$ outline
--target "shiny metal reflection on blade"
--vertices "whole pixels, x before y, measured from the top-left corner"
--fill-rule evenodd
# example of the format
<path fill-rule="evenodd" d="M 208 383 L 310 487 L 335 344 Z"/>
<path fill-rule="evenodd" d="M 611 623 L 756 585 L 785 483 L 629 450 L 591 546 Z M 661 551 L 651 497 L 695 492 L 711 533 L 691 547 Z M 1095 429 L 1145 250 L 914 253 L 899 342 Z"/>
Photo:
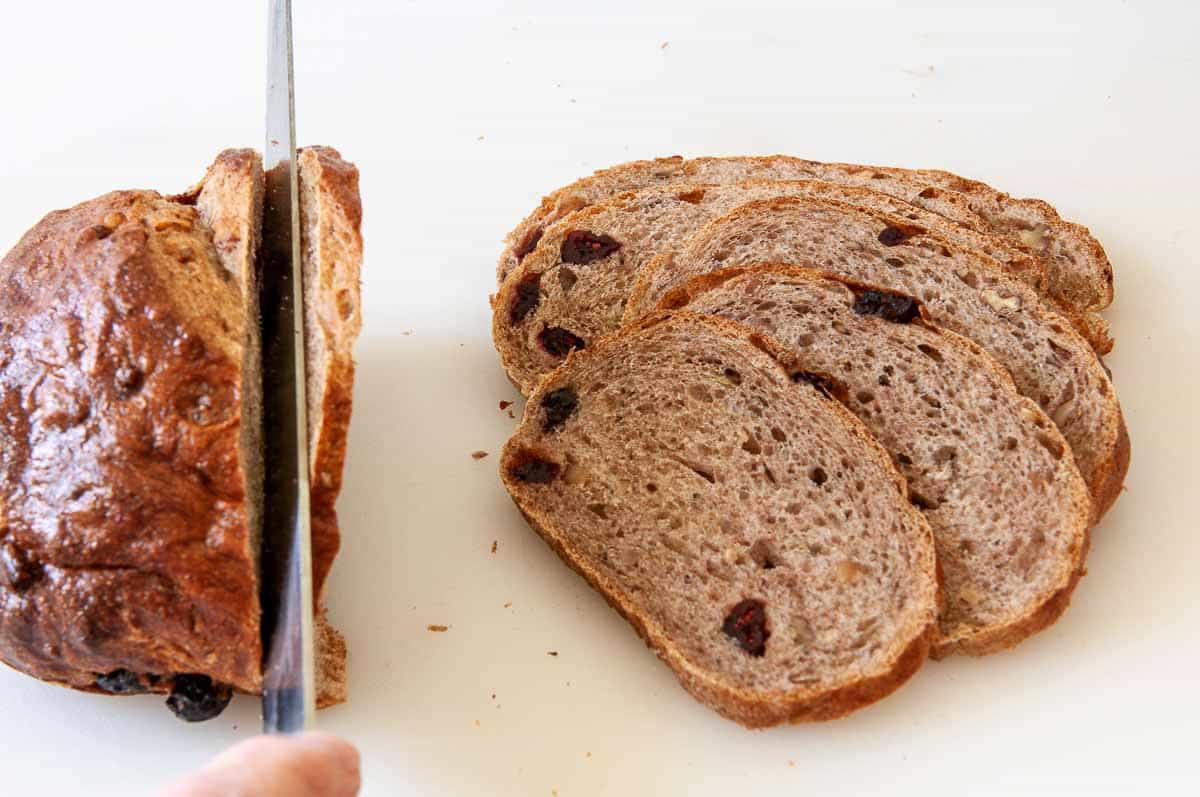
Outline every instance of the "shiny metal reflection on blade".
<path fill-rule="evenodd" d="M 266 180 L 260 274 L 260 295 L 263 333 L 264 497 L 261 587 L 264 663 L 263 720 L 266 733 L 295 733 L 312 726 L 315 711 L 314 636 L 309 499 L 309 479 L 298 185 L 296 159 L 292 54 L 291 0 L 269 0 L 267 108 L 264 165 Z"/>

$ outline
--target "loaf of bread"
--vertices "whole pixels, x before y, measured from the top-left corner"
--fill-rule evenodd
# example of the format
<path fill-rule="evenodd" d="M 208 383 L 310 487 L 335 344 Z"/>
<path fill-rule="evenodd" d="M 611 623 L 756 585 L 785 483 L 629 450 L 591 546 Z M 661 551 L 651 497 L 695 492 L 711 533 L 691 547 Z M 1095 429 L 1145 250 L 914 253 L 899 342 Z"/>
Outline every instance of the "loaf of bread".
<path fill-rule="evenodd" d="M 845 404 L 888 450 L 933 530 L 945 599 L 933 656 L 959 651 L 979 655 L 1010 647 L 1060 617 L 1082 572 L 1091 514 L 1087 488 L 1061 435 L 1035 403 L 1017 392 L 1010 376 L 976 344 L 925 320 L 918 300 L 793 267 L 768 265 L 747 269 L 729 269 L 696 278 L 667 298 L 663 306 L 720 316 L 754 328 L 787 346 L 797 365 L 809 371 L 831 374 L 842 385 Z"/>
<path fill-rule="evenodd" d="M 777 262 L 813 266 L 841 276 L 921 299 L 933 322 L 977 342 L 1010 372 L 1020 392 L 1035 400 L 1061 430 L 1090 489 L 1097 518 L 1105 512 L 1119 493 L 1129 461 L 1129 443 L 1117 396 L 1099 358 L 1065 318 L 1047 308 L 1038 295 L 1027 286 L 995 269 L 992 261 L 954 245 L 907 220 L 829 200 L 810 198 L 782 198 L 751 203 L 709 224 L 676 253 L 659 256 L 644 269 L 637 291 L 652 300 L 696 276 L 728 267 Z"/>
<path fill-rule="evenodd" d="M 0 265 L 0 402 L 6 409 L 0 427 L 0 660 L 37 678 L 110 695 L 169 691 L 171 708 L 185 720 L 207 719 L 222 711 L 234 690 L 256 693 L 261 687 L 261 653 L 257 574 L 262 502 L 261 371 L 255 260 L 260 236 L 263 184 L 261 161 L 251 150 L 221 152 L 200 185 L 170 199 L 144 190 L 116 192 L 48 216 L 21 239 Z M 332 328 L 342 333 L 336 353 L 321 352 L 314 364 L 347 357 L 357 326 L 360 210 L 354 169 L 323 148 L 301 157 L 301 177 L 312 190 L 302 202 L 308 242 L 336 230 L 339 264 L 326 263 L 333 250 L 323 245 L 305 246 L 306 295 L 311 306 L 353 306 Z M 352 374 L 341 365 L 337 379 L 315 379 L 319 407 L 341 408 L 333 421 L 318 412 L 317 428 L 340 428 L 320 435 L 312 456 L 328 475 L 314 494 L 314 575 L 323 580 L 337 548 L 335 501 L 345 447 Z M 322 621 L 318 631 L 320 703 L 327 705 L 344 698 L 344 642 Z"/>
<path fill-rule="evenodd" d="M 922 664 L 934 633 L 938 591 L 931 533 L 886 454 L 860 423 L 829 395 L 823 377 L 799 370 L 784 351 L 745 328 L 720 319 L 681 315 L 649 319 L 570 358 L 531 395 L 520 425 L 503 451 L 500 473 L 516 504 L 552 548 L 598 590 L 636 629 L 697 699 L 748 727 L 839 717 L 891 693 Z"/>
<path fill-rule="evenodd" d="M 1014 198 L 985 184 L 938 170 L 917 170 L 812 161 L 783 156 L 765 157 L 701 158 L 686 160 L 676 157 L 626 163 L 593 174 L 552 193 L 506 239 L 497 272 L 501 281 L 531 252 L 549 225 L 569 214 L 621 192 L 654 186 L 740 182 L 753 179 L 778 180 L 817 179 L 837 183 L 865 186 L 959 221 L 959 208 L 964 201 L 978 220 L 977 230 L 995 234 L 1045 262 L 1051 294 L 1085 318 L 1111 304 L 1113 293 L 1112 268 L 1102 247 L 1083 226 L 1062 220 L 1054 209 L 1042 200 Z"/>

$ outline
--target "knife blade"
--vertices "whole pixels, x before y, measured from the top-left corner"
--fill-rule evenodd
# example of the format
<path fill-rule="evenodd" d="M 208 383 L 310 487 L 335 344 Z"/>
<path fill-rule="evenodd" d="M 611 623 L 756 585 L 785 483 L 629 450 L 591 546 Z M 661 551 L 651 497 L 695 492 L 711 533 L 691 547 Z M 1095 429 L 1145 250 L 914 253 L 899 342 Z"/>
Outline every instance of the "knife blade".
<path fill-rule="evenodd" d="M 312 726 L 315 709 L 313 608 L 309 503 L 309 472 L 298 183 L 296 164 L 291 0 L 269 0 L 267 97 L 264 166 L 266 182 L 260 263 L 260 302 L 262 321 L 264 469 L 263 537 L 260 582 L 263 643 L 263 728 L 266 733 L 296 733 Z"/>

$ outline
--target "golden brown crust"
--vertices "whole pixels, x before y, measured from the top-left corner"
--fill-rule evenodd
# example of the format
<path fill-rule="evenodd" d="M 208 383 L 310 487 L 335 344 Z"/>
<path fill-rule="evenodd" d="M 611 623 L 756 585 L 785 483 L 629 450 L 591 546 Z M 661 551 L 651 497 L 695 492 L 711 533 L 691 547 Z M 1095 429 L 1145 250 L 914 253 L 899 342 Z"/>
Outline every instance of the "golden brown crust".
<path fill-rule="evenodd" d="M 526 521 L 569 567 L 582 576 L 618 613 L 628 621 L 651 649 L 674 671 L 682 686 L 698 700 L 745 727 L 758 728 L 781 723 L 824 720 L 840 717 L 890 694 L 912 676 L 926 657 L 936 630 L 936 605 L 940 595 L 931 530 L 919 512 L 905 500 L 903 511 L 910 512 L 915 523 L 923 530 L 924 554 L 922 564 L 930 586 L 927 594 L 919 590 L 921 600 L 929 602 L 928 611 L 917 627 L 906 629 L 910 634 L 885 671 L 829 689 L 801 688 L 788 692 L 756 692 L 722 681 L 719 676 L 699 669 L 672 643 L 669 633 L 635 610 L 625 593 L 567 545 L 567 535 L 555 529 L 549 519 L 541 516 L 535 507 L 521 503 L 522 491 L 508 473 L 515 457 L 519 456 L 516 433 L 500 457 L 500 475 Z M 528 402 L 522 424 L 532 422 L 539 393 L 559 378 L 579 358 L 596 357 L 628 335 L 635 335 L 663 323 L 695 323 L 746 340 L 775 359 L 786 374 L 794 367 L 792 355 L 774 341 L 733 322 L 719 318 L 681 313 L 655 313 L 624 327 L 619 334 L 601 339 L 593 348 L 570 353 L 565 362 L 550 374 Z M 832 401 L 829 406 L 847 425 L 857 439 L 892 467 L 887 453 L 854 416 L 840 404 Z M 896 490 L 907 499 L 908 489 L 902 477 L 893 470 Z"/>
<path fill-rule="evenodd" d="M 44 218 L 0 264 L 0 468 L 0 659 L 33 676 L 81 688 L 93 688 L 97 674 L 119 669 L 158 674 L 201 673 L 249 692 L 259 688 L 260 651 L 257 590 L 239 455 L 241 301 L 195 211 L 150 192 L 115 192 Z"/>

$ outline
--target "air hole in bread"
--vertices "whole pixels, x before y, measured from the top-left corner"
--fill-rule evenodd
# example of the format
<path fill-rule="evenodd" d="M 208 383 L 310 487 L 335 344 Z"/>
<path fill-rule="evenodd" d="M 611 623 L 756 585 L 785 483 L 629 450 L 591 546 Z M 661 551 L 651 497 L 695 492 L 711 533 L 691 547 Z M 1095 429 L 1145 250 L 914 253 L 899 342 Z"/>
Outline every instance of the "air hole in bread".
<path fill-rule="evenodd" d="M 585 348 L 585 341 L 581 338 L 568 330 L 561 327 L 546 327 L 538 336 L 538 342 L 545 351 L 555 357 L 564 357 L 571 351 Z"/>
<path fill-rule="evenodd" d="M 577 275 L 572 269 L 562 266 L 557 271 L 557 276 L 561 288 L 564 294 L 569 293 L 576 283 L 578 279 Z"/>
<path fill-rule="evenodd" d="M 808 475 L 811 481 L 818 486 L 825 484 L 828 480 L 828 476 L 825 470 L 819 466 L 815 466 L 810 470 Z"/>
<path fill-rule="evenodd" d="M 918 350 L 927 356 L 939 363 L 943 363 L 943 357 L 937 349 L 927 344 L 922 343 L 917 346 Z"/>
<path fill-rule="evenodd" d="M 784 442 L 788 439 L 786 433 L 781 429 L 777 427 L 773 427 L 771 430 L 771 434 L 773 439 L 778 442 Z"/>
<path fill-rule="evenodd" d="M 715 484 L 715 475 L 712 467 L 704 466 L 690 462 L 680 458 L 674 458 L 676 462 L 682 465 L 710 484 Z"/>
<path fill-rule="evenodd" d="M 856 394 L 856 399 L 859 403 L 864 404 L 871 403 L 874 399 L 874 394 L 866 390 L 859 390 Z"/>
<path fill-rule="evenodd" d="M 747 438 L 742 444 L 741 448 L 748 453 L 758 457 L 762 452 L 762 448 L 754 434 L 749 430 L 745 430 Z"/>
<path fill-rule="evenodd" d="M 933 510 L 938 508 L 939 502 L 910 489 L 910 500 L 912 504 L 923 510 Z"/>
<path fill-rule="evenodd" d="M 602 503 L 589 503 L 586 508 L 598 517 L 607 520 L 608 518 L 608 506 Z"/>
<path fill-rule="evenodd" d="M 742 383 L 742 376 L 737 370 L 728 367 L 724 369 L 723 374 L 726 380 L 727 380 L 735 386 L 740 386 Z"/>
<path fill-rule="evenodd" d="M 749 548 L 749 555 L 752 561 L 759 567 L 765 570 L 773 569 L 782 564 L 782 560 L 772 540 L 765 538 L 760 538 Z"/>

